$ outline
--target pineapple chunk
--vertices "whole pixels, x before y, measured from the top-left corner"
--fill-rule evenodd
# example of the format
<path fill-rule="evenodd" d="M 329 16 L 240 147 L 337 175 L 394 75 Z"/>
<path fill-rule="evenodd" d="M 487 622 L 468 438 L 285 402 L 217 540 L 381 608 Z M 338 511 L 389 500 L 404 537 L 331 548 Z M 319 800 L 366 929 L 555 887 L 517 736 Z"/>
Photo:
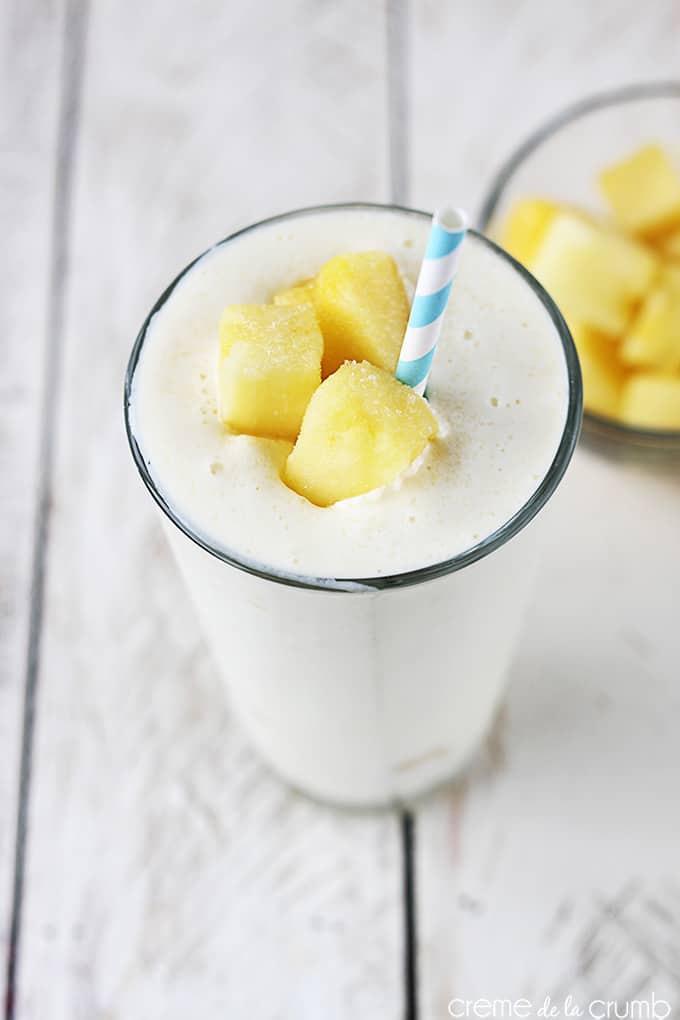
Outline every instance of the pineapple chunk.
<path fill-rule="evenodd" d="M 403 283 L 394 260 L 385 253 L 376 250 L 336 256 L 324 265 L 317 276 L 315 292 L 315 306 L 324 339 L 324 350 L 322 370 L 324 376 L 331 374 L 346 360 L 366 360 L 391 373 L 395 371 L 409 315 L 409 305 Z"/>
<path fill-rule="evenodd" d="M 367 362 L 344 364 L 323 382 L 312 398 L 306 411 L 299 437 L 285 467 L 283 479 L 288 486 L 319 506 L 328 506 L 340 500 L 361 494 L 389 483 L 421 454 L 438 429 L 436 418 L 425 400 L 385 371 Z"/>
<path fill-rule="evenodd" d="M 559 206 L 547 200 L 537 198 L 519 200 L 512 207 L 504 224 L 498 243 L 520 262 L 528 265 L 536 253 L 549 225 L 559 211 Z"/>
<path fill-rule="evenodd" d="M 640 366 L 662 371 L 672 371 L 680 367 L 680 284 L 675 276 L 668 271 L 659 285 L 647 294 L 640 310 L 621 345 L 620 354 L 622 361 L 633 367 Z"/>
<path fill-rule="evenodd" d="M 658 260 L 640 244 L 569 213 L 560 213 L 553 220 L 530 266 L 531 270 L 556 301 L 568 321 L 580 323 L 599 331 L 616 336 L 624 332 L 631 317 L 633 303 L 645 293 L 657 272 Z"/>
<path fill-rule="evenodd" d="M 218 365 L 218 386 L 219 408 L 222 421 L 236 431 L 262 436 L 296 440 L 307 404 L 321 381 L 320 368 L 323 340 L 313 309 L 306 305 L 279 307 L 271 305 L 234 305 L 226 308 L 220 321 L 220 341 Z"/>
<path fill-rule="evenodd" d="M 680 178 L 666 152 L 660 145 L 646 145 L 626 159 L 606 169 L 600 174 L 599 183 L 620 227 L 635 234 L 648 235 L 656 233 L 680 221 Z"/>
<path fill-rule="evenodd" d="M 626 424 L 642 428 L 673 431 L 680 430 L 680 377 L 655 373 L 637 373 L 630 378 L 624 387 L 620 411 L 620 419 Z"/>
<path fill-rule="evenodd" d="M 608 338 L 586 327 L 575 325 L 570 329 L 578 352 L 581 366 L 584 392 L 584 404 L 587 410 L 601 416 L 613 418 L 618 417 L 622 389 L 625 378 L 625 373 L 616 356 L 616 345 Z"/>
<path fill-rule="evenodd" d="M 313 304 L 315 284 L 315 279 L 312 278 L 301 282 L 274 295 L 273 302 L 276 305 L 288 305 Z"/>

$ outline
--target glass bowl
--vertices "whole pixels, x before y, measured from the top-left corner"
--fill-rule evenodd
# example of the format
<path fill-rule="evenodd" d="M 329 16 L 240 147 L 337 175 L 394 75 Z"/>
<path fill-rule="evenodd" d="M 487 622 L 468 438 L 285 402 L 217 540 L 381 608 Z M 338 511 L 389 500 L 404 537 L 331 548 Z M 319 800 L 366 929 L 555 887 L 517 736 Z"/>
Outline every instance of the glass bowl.
<path fill-rule="evenodd" d="M 608 213 L 597 189 L 597 175 L 602 168 L 623 158 L 646 143 L 658 141 L 680 155 L 680 82 L 664 82 L 630 86 L 582 100 L 556 115 L 526 139 L 495 175 L 478 216 L 479 228 L 492 238 L 496 237 L 510 207 L 520 198 L 541 196 L 580 206 L 601 215 Z M 680 458 L 680 431 L 661 431 L 631 427 L 584 410 L 582 437 L 587 444 L 614 456 L 641 455 Z"/>

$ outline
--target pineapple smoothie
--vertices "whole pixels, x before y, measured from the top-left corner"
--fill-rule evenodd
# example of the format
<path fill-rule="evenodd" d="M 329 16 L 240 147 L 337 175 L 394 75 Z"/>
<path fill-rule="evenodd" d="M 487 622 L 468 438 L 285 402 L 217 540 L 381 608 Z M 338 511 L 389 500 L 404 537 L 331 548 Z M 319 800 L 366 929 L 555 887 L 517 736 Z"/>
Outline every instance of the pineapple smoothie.
<path fill-rule="evenodd" d="M 449 777 L 465 762 L 493 720 L 532 578 L 540 525 L 525 527 L 559 482 L 574 447 L 580 411 L 580 384 L 574 352 L 548 299 L 500 252 L 473 233 L 465 242 L 425 401 L 392 375 L 431 221 L 423 214 L 384 207 L 353 206 L 310 210 L 262 223 L 212 248 L 187 270 L 153 310 L 133 351 L 125 396 L 130 443 L 141 474 L 165 515 L 166 531 L 243 725 L 260 752 L 288 781 L 314 795 L 348 805 L 383 804 L 411 796 Z"/>

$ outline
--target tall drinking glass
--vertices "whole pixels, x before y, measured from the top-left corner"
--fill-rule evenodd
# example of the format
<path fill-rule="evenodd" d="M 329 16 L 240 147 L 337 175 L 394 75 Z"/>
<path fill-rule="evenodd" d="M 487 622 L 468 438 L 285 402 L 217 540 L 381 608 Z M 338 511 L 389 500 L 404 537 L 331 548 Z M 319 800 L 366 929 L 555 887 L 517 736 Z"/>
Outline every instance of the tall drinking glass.
<path fill-rule="evenodd" d="M 564 321 L 548 295 L 522 267 L 484 237 L 471 230 L 467 244 L 484 246 L 519 276 L 528 302 L 539 302 L 546 311 L 562 353 L 568 393 L 562 434 L 552 463 L 525 504 L 490 535 L 452 558 L 413 570 L 376 577 L 319 578 L 269 570 L 217 545 L 193 527 L 152 476 L 134 421 L 135 378 L 152 318 L 169 301 L 191 265 L 172 283 L 152 309 L 133 347 L 125 384 L 125 420 L 131 451 L 142 479 L 160 509 L 167 536 L 201 620 L 216 661 L 227 682 L 234 711 L 260 755 L 291 785 L 323 800 L 351 806 L 379 806 L 408 799 L 452 777 L 463 766 L 489 728 L 498 707 L 537 563 L 543 519 L 534 521 L 554 493 L 571 459 L 580 426 L 582 397 L 577 356 Z M 297 216 L 323 215 L 322 210 L 305 210 L 275 219 L 282 227 Z M 221 245 L 235 245 L 259 224 L 224 240 Z M 426 218 L 428 214 L 388 207 L 406 218 Z"/>

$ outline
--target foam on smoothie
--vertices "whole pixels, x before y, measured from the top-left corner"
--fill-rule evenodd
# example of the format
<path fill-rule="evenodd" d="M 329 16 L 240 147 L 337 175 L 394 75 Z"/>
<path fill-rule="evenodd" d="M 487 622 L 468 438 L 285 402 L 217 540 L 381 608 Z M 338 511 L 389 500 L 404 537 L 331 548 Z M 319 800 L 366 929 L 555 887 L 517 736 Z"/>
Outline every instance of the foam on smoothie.
<path fill-rule="evenodd" d="M 227 304 L 269 301 L 275 292 L 314 275 L 325 261 L 342 252 L 380 249 L 394 256 L 411 296 L 429 231 L 429 219 L 391 210 L 342 210 L 315 212 L 258 227 L 208 252 L 184 277 L 150 324 L 133 382 L 131 416 L 134 433 L 155 484 L 179 517 L 208 543 L 235 558 L 275 572 L 316 577 L 366 577 L 395 574 L 448 559 L 472 547 L 498 529 L 527 502 L 544 477 L 556 453 L 565 423 L 568 394 L 567 371 L 559 337 L 543 305 L 509 264 L 471 235 L 464 245 L 430 380 L 428 397 L 442 427 L 418 463 L 385 488 L 320 509 L 286 487 L 279 476 L 291 443 L 226 433 L 218 418 L 215 380 L 218 321 Z"/>

